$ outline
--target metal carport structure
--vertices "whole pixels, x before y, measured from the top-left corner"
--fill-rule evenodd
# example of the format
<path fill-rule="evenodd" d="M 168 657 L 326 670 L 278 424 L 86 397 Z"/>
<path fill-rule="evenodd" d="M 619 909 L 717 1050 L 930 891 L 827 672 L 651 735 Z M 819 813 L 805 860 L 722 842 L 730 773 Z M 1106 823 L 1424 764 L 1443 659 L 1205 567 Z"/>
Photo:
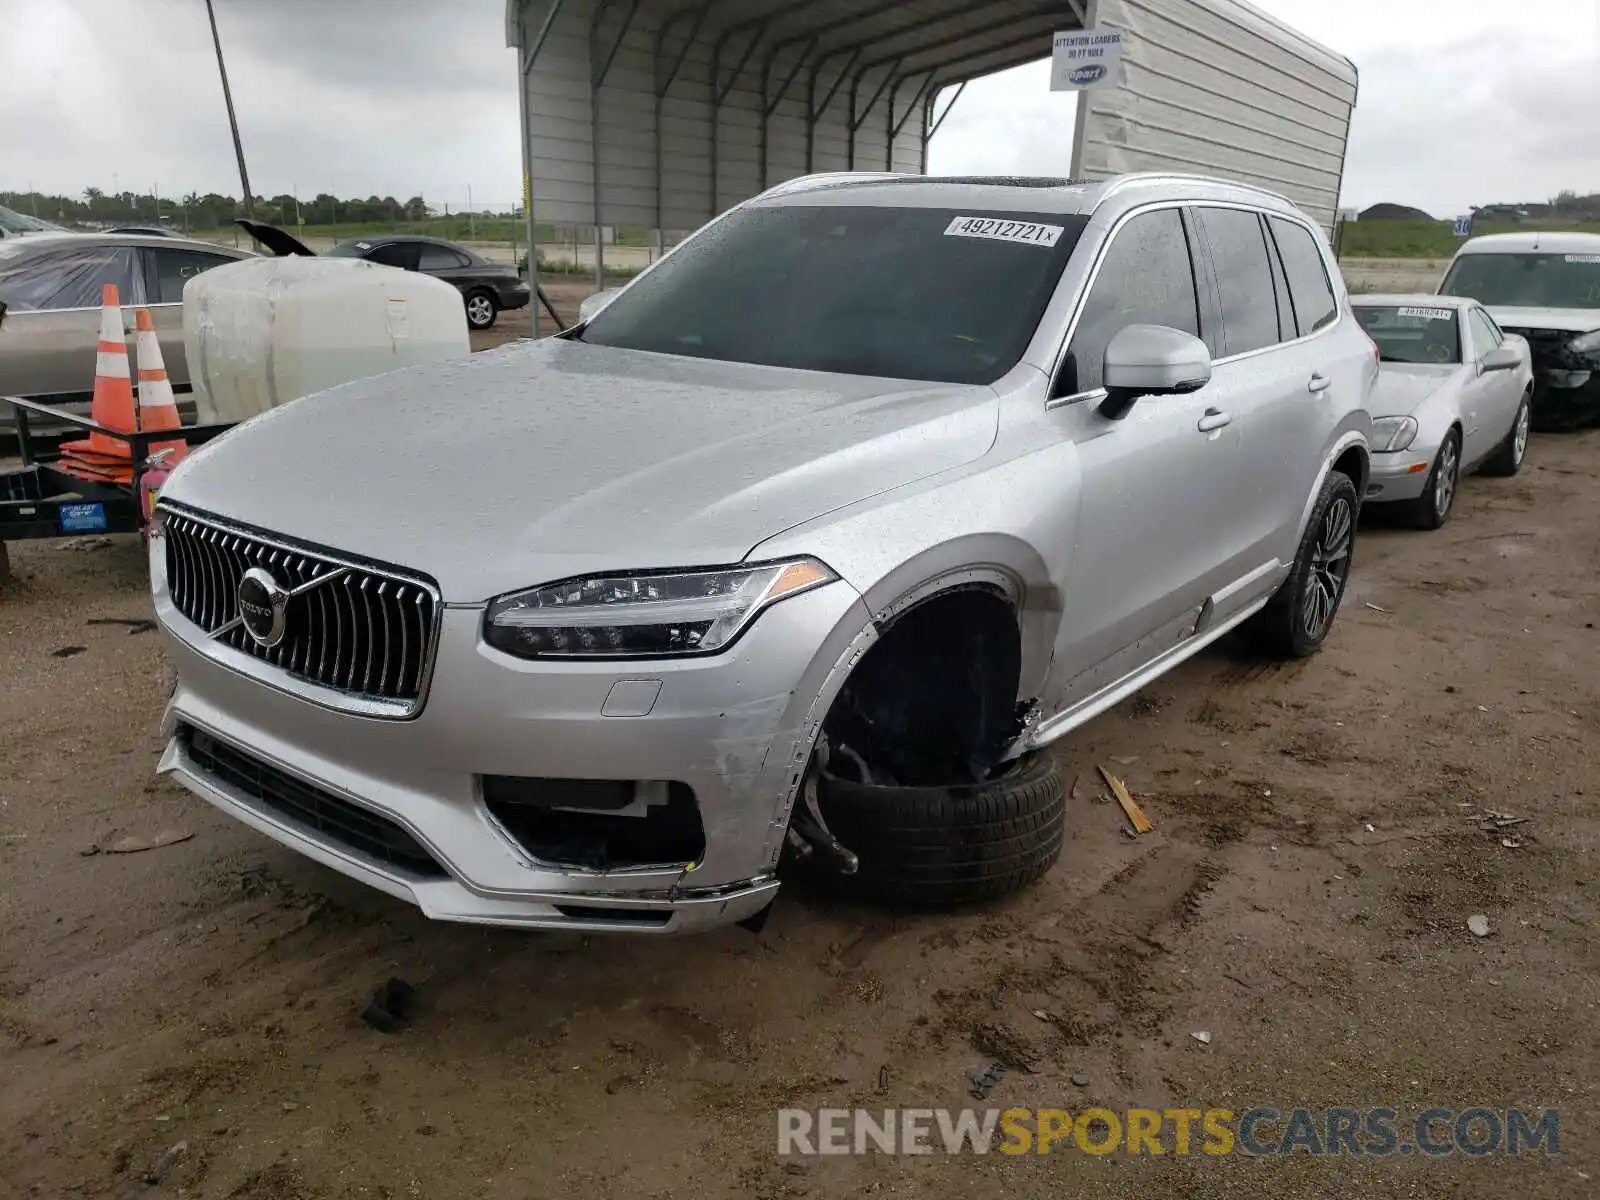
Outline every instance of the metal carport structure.
<path fill-rule="evenodd" d="M 937 106 L 942 89 L 1048 56 L 1052 34 L 1102 24 L 1128 33 L 1121 86 L 1078 95 L 1073 168 L 1089 178 L 1135 169 L 1187 169 L 1228 176 L 1284 192 L 1331 228 L 1356 90 L 1354 66 L 1238 0 L 506 0 L 507 40 L 518 52 L 530 246 L 534 222 L 655 229 L 659 247 L 673 231 L 693 230 L 726 208 L 794 175 L 833 170 L 924 171 L 929 140 L 960 94 Z"/>

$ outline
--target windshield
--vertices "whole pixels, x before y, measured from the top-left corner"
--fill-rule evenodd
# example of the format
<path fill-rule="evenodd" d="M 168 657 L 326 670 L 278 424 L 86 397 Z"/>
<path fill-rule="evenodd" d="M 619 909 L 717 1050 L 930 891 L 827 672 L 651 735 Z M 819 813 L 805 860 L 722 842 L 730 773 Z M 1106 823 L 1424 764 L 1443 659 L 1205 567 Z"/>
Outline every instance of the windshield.
<path fill-rule="evenodd" d="M 62 231 L 64 227 L 0 206 L 0 234 L 20 234 L 32 232 Z"/>
<path fill-rule="evenodd" d="M 1461 344 L 1456 311 L 1445 307 L 1358 305 L 1354 309 L 1357 319 L 1378 348 L 1381 362 L 1455 364 L 1461 362 Z"/>
<path fill-rule="evenodd" d="M 1079 216 L 879 206 L 784 205 L 737 210 L 686 243 L 617 297 L 577 335 L 585 342 L 647 351 L 800 369 L 963 384 L 992 384 L 1019 361 L 1086 220 Z"/>
<path fill-rule="evenodd" d="M 1487 253 L 1461 256 L 1453 264 L 1440 288 L 1441 293 L 1473 298 L 1488 306 L 1571 308 L 1600 308 L 1600 254 L 1565 254 L 1543 253 L 1515 254 Z"/>

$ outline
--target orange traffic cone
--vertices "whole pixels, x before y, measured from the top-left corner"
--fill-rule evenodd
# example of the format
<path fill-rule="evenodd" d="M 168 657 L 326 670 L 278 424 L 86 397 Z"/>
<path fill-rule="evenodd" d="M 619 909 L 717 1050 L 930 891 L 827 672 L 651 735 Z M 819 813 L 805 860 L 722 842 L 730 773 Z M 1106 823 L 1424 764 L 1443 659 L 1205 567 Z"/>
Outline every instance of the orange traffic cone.
<path fill-rule="evenodd" d="M 138 412 L 139 428 L 144 432 L 181 429 L 181 422 L 150 312 L 141 306 L 136 311 L 136 343 L 138 374 Z M 162 451 L 170 451 L 163 466 L 170 471 L 187 456 L 187 443 L 181 439 L 150 444 L 148 453 L 152 455 Z"/>
<path fill-rule="evenodd" d="M 101 322 L 90 419 L 108 429 L 130 433 L 136 430 L 136 414 L 118 291 L 115 284 L 103 284 Z M 101 481 L 130 482 L 132 477 L 130 445 L 106 434 L 91 431 L 89 439 L 62 444 L 61 449 L 63 464 L 70 472 Z"/>

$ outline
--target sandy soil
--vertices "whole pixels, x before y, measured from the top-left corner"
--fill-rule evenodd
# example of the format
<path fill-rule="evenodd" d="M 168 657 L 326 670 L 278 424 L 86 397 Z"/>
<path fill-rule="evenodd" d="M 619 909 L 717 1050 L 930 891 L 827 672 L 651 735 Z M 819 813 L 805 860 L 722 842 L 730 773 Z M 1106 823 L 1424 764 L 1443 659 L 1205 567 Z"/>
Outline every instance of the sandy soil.
<path fill-rule="evenodd" d="M 1596 722 L 1600 633 L 1600 496 L 1593 481 L 1600 434 L 1536 440 L 1521 478 L 1466 481 L 1452 523 L 1435 534 L 1368 528 L 1359 540 L 1353 591 L 1325 652 L 1295 667 L 1265 667 L 1226 647 L 1207 653 L 1058 746 L 1074 790 L 1065 855 L 1044 883 L 1004 904 L 950 916 L 907 916 L 786 890 L 767 928 L 664 942 L 519 934 L 430 924 L 414 910 L 308 863 L 155 778 L 156 725 L 170 679 L 158 634 L 117 622 L 148 616 L 138 541 L 13 546 L 16 579 L 0 598 L 0 1196 L 225 1198 L 609 1196 L 693 1200 L 849 1195 L 1079 1197 L 1589 1197 L 1600 1187 Z M 1132 1106 L 1558 1107 L 1557 1157 L 1337 1160 L 1089 1156 L 777 1159 L 774 1111 L 781 1106 L 964 1106 L 971 1073 L 997 1054 L 1034 1067 L 1003 1079 L 994 1103 Z M 360 1024 L 357 1010 L 389 975 L 417 987 L 411 1025 L 387 1037 Z M 1135 840 L 1091 776 L 1097 763 L 1124 775 L 1156 826 Z M 119 841 L 170 829 L 193 837 L 142 853 L 111 853 Z M 1502 834 L 1479 829 L 1483 809 L 1528 817 Z M 1472 913 L 1488 915 L 1490 936 L 1468 933 Z"/>
<path fill-rule="evenodd" d="M 1441 280 L 1449 260 L 1344 258 L 1340 260 L 1341 272 L 1351 290 L 1361 292 L 1433 293 Z"/>

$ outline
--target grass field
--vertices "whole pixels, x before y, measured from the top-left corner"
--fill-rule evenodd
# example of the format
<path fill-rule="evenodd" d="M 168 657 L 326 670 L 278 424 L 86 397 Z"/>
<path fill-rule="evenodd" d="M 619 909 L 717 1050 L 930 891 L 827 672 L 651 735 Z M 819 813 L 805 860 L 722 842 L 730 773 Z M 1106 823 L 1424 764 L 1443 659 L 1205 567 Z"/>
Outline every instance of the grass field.
<path fill-rule="evenodd" d="M 1446 259 L 1453 255 L 1463 239 L 1456 237 L 1449 222 L 1372 220 L 1347 222 L 1341 230 L 1339 250 L 1341 258 L 1365 258 Z M 1544 231 L 1580 231 L 1600 233 L 1600 222 L 1586 223 L 1551 219 L 1547 220 L 1505 221 L 1485 221 L 1474 226 L 1474 236 L 1494 233 Z"/>

